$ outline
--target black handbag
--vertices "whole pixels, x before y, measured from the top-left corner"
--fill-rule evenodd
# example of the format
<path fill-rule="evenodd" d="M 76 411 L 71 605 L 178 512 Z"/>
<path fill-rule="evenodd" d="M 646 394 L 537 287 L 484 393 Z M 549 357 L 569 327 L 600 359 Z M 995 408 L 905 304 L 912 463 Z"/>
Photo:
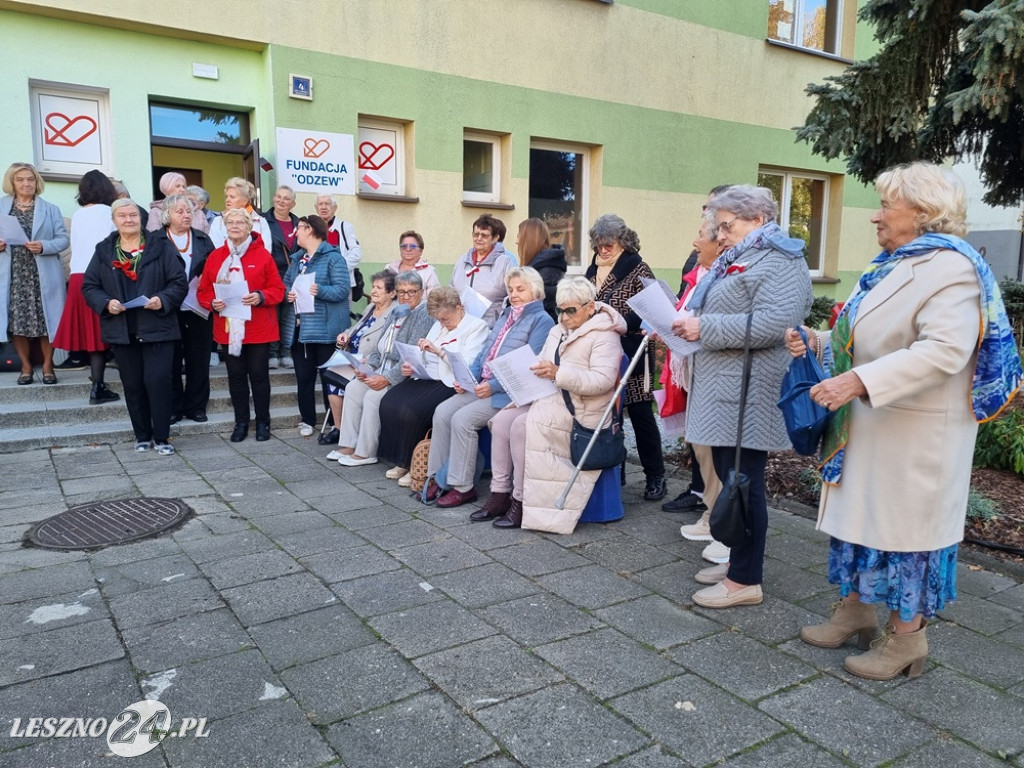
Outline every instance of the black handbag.
<path fill-rule="evenodd" d="M 805 354 L 792 360 L 783 379 L 777 404 L 782 411 L 788 435 L 795 451 L 799 454 L 808 456 L 816 454 L 831 417 L 831 411 L 813 400 L 810 395 L 810 389 L 825 379 L 825 375 L 815 356 L 810 353 L 808 338 L 802 327 L 797 327 L 806 348 Z"/>
<path fill-rule="evenodd" d="M 622 415 L 621 408 L 616 408 L 610 426 L 597 430 L 584 427 L 575 418 L 575 410 L 570 397 L 566 390 L 559 388 L 566 405 L 573 419 L 570 437 L 570 457 L 573 464 L 583 470 L 600 470 L 621 465 L 626 460 L 626 451 L 622 426 Z M 560 354 L 556 348 L 554 363 L 560 365 Z"/>
<path fill-rule="evenodd" d="M 744 347 L 744 369 L 741 391 L 737 432 L 735 466 L 729 470 L 728 474 L 710 515 L 709 522 L 710 531 L 715 540 L 729 547 L 738 546 L 753 537 L 753 527 L 749 507 L 749 478 L 740 471 L 743 423 L 751 372 L 752 357 L 750 349 L 752 313 L 747 319 Z"/>

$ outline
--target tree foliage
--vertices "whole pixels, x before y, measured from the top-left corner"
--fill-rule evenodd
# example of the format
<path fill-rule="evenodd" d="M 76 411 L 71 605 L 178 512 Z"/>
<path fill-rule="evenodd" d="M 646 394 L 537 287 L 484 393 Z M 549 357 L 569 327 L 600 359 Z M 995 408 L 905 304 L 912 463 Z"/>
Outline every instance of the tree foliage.
<path fill-rule="evenodd" d="M 845 157 L 849 173 L 867 184 L 892 164 L 921 159 L 933 161 L 975 159 L 987 191 L 984 200 L 991 205 L 1017 205 L 1024 197 L 1024 0 L 869 0 L 859 11 L 860 20 L 873 24 L 880 49 L 873 57 L 850 65 L 842 74 L 808 86 L 807 92 L 817 100 L 803 127 L 797 128 L 797 139 L 810 143 L 814 152 L 827 158 Z"/>

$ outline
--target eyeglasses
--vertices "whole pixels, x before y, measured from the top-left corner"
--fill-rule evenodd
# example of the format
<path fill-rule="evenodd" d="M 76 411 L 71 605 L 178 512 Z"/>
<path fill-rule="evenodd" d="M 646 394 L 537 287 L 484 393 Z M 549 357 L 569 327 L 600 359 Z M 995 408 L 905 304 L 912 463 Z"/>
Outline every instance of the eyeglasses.
<path fill-rule="evenodd" d="M 472 237 L 474 240 L 479 239 L 490 239 L 494 237 L 493 233 L 490 231 L 474 231 Z"/>
<path fill-rule="evenodd" d="M 421 247 L 417 244 L 402 244 L 399 246 L 401 250 L 417 250 Z"/>
<path fill-rule="evenodd" d="M 728 221 L 718 224 L 715 231 L 721 233 L 727 234 L 731 233 L 733 223 L 741 217 L 735 216 Z"/>
<path fill-rule="evenodd" d="M 412 297 L 416 295 L 421 292 L 421 289 L 410 289 L 406 290 L 397 290 L 396 292 L 399 297 Z"/>
<path fill-rule="evenodd" d="M 570 317 L 575 316 L 578 311 L 579 311 L 580 307 L 560 307 L 556 306 L 555 309 L 556 315 L 560 317 L 564 314 Z"/>
<path fill-rule="evenodd" d="M 599 251 L 613 250 L 616 247 L 617 243 L 613 242 L 605 242 L 593 245 Z"/>

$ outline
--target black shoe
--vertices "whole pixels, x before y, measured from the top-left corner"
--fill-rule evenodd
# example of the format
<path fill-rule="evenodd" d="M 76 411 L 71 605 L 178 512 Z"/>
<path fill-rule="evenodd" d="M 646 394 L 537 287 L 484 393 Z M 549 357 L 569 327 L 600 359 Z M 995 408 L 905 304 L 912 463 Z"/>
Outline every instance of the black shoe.
<path fill-rule="evenodd" d="M 664 475 L 656 475 L 658 476 L 648 477 L 644 493 L 644 500 L 649 501 L 656 501 L 664 498 L 667 492 L 667 487 Z"/>
<path fill-rule="evenodd" d="M 318 444 L 323 445 L 337 445 L 340 438 L 340 433 L 339 429 L 335 428 L 330 431 L 331 432 L 321 433 L 318 437 Z"/>
<path fill-rule="evenodd" d="M 266 423 L 257 423 L 256 428 L 256 441 L 268 441 L 270 438 L 270 425 Z"/>
<path fill-rule="evenodd" d="M 170 417 L 169 423 L 172 425 L 179 423 L 183 418 L 183 414 L 172 414 Z"/>
<path fill-rule="evenodd" d="M 92 405 L 120 400 L 120 395 L 108 388 L 106 384 L 101 382 L 93 385 L 91 389 L 89 403 Z"/>
<path fill-rule="evenodd" d="M 58 365 L 54 366 L 55 370 L 68 371 L 76 371 L 85 370 L 90 367 L 88 361 L 83 361 L 76 358 L 68 357 L 64 362 Z"/>
<path fill-rule="evenodd" d="M 203 423 L 208 421 L 207 415 L 205 411 L 197 411 L 190 414 L 186 414 L 186 418 L 190 419 L 191 421 L 199 423 Z"/>
<path fill-rule="evenodd" d="M 243 441 L 247 438 L 249 430 L 249 423 L 237 423 L 230 437 L 230 442 L 239 442 Z"/>
<path fill-rule="evenodd" d="M 661 508 L 663 511 L 675 513 L 704 512 L 707 508 L 701 498 L 687 490 L 675 498 L 663 504 Z"/>

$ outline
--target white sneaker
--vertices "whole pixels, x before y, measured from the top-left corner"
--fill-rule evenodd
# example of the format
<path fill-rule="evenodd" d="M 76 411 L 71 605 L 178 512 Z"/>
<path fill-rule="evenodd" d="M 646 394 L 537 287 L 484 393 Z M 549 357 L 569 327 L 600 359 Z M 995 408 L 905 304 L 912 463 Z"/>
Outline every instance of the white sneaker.
<path fill-rule="evenodd" d="M 390 469 L 385 473 L 385 477 L 389 479 L 393 479 L 397 480 L 404 476 L 404 475 L 408 474 L 408 469 L 396 466 Z"/>
<path fill-rule="evenodd" d="M 724 564 L 729 562 L 730 556 L 730 548 L 721 543 L 713 540 L 712 543 L 705 547 L 701 554 L 702 558 L 712 563 L 719 564 Z"/>
<path fill-rule="evenodd" d="M 411 487 L 412 481 L 411 474 L 407 472 L 407 473 L 398 479 L 398 485 L 402 487 Z"/>
<path fill-rule="evenodd" d="M 275 357 L 271 357 L 268 362 L 268 366 L 270 370 L 278 369 L 280 365 L 280 359 Z"/>
<path fill-rule="evenodd" d="M 300 422 L 298 426 L 299 433 L 301 437 L 310 437 L 314 432 L 314 428 L 310 425 L 304 422 Z"/>
<path fill-rule="evenodd" d="M 215 366 L 220 363 L 220 359 L 218 353 L 212 351 L 210 358 L 210 367 Z"/>
<path fill-rule="evenodd" d="M 280 366 L 283 368 L 294 368 L 294 363 L 292 358 L 288 356 L 285 356 L 280 359 Z"/>
<path fill-rule="evenodd" d="M 706 519 L 702 518 L 693 524 L 681 526 L 680 533 L 683 538 L 692 541 L 713 541 L 710 531 L 709 524 Z"/>
<path fill-rule="evenodd" d="M 338 450 L 333 450 L 325 457 L 329 461 L 337 461 L 343 454 Z"/>

